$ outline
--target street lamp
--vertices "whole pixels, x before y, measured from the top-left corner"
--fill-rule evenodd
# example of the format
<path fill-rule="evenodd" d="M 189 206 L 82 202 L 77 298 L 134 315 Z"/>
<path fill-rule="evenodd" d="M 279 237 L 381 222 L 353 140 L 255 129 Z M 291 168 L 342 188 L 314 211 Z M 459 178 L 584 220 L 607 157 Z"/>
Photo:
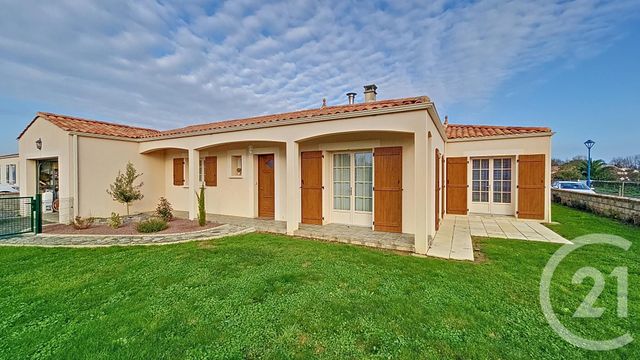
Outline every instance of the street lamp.
<path fill-rule="evenodd" d="M 589 139 L 584 143 L 588 150 L 587 177 L 587 185 L 590 189 L 591 187 L 591 161 L 592 163 L 591 156 L 591 150 L 595 143 L 594 141 Z"/>

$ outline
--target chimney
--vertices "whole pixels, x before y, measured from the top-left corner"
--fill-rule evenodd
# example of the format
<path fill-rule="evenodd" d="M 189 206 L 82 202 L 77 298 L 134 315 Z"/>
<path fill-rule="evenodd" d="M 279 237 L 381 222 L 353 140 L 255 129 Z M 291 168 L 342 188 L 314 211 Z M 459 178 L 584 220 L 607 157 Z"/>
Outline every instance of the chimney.
<path fill-rule="evenodd" d="M 350 92 L 346 94 L 348 98 L 348 104 L 350 105 L 355 103 L 355 98 L 357 94 L 354 92 Z"/>
<path fill-rule="evenodd" d="M 364 86 L 365 91 L 364 92 L 365 103 L 372 102 L 376 101 L 377 87 L 375 84 L 370 84 L 372 85 L 368 85 Z"/>

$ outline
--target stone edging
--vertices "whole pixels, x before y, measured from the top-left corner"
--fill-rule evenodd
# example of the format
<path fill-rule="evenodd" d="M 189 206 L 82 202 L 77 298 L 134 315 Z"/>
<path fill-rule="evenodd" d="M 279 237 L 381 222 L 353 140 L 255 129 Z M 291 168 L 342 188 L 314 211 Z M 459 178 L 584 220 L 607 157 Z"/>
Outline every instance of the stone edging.
<path fill-rule="evenodd" d="M 62 248 L 92 248 L 111 247 L 118 246 L 122 247 L 131 246 L 152 246 L 178 244 L 196 241 L 210 240 L 225 237 L 245 234 L 255 232 L 254 228 L 237 226 L 226 224 L 210 229 L 191 233 L 173 234 L 165 234 L 162 236 L 119 235 L 111 236 L 98 235 L 86 236 L 78 235 L 70 236 L 49 234 L 46 236 L 37 235 L 21 236 L 10 238 L 0 239 L 0 247 L 25 247 Z M 88 239 L 88 241 L 82 241 L 82 239 Z"/>
<path fill-rule="evenodd" d="M 152 238 L 162 236 L 174 236 L 195 235 L 208 232 L 228 225 L 229 224 L 225 224 L 206 229 L 189 232 L 175 233 L 166 233 L 160 234 L 156 233 L 138 234 L 103 234 L 105 235 L 97 234 L 56 234 L 44 233 L 37 235 L 43 238 L 50 237 L 54 238 L 65 237 L 74 238 L 72 237 L 83 238 L 93 238 L 116 237 L 145 238 Z"/>

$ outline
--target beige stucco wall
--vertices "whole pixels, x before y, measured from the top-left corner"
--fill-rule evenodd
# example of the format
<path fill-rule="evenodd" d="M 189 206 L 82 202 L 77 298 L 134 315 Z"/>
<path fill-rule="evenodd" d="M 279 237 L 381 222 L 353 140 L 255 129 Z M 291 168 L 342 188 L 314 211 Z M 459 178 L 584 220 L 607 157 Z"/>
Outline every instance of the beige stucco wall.
<path fill-rule="evenodd" d="M 551 192 L 550 188 L 551 180 L 551 135 L 543 136 L 508 138 L 498 138 L 474 141 L 454 142 L 448 142 L 446 145 L 446 157 L 494 157 L 498 156 L 515 158 L 519 155 L 532 154 L 544 154 L 546 159 L 545 194 L 545 221 L 550 221 L 551 215 Z M 517 205 L 517 189 L 514 188 L 512 201 Z M 513 175 L 517 185 L 517 163 L 515 163 Z M 472 175 L 470 166 L 468 170 L 469 184 Z M 471 187 L 469 187 L 468 199 L 471 201 Z"/>
<path fill-rule="evenodd" d="M 19 165 L 19 156 L 6 156 L 0 157 L 0 184 L 9 184 L 7 177 L 6 171 L 6 167 L 10 165 L 16 165 L 16 178 L 15 185 L 19 185 L 20 173 L 18 165 Z"/>
<path fill-rule="evenodd" d="M 126 215 L 126 206 L 114 201 L 106 191 L 114 181 L 119 171 L 124 172 L 128 162 L 132 163 L 138 172 L 143 174 L 137 182 L 143 182 L 142 192 L 145 198 L 133 203 L 130 210 L 132 214 L 154 210 L 159 198 L 164 195 L 165 186 L 164 169 L 164 157 L 162 153 L 144 154 L 139 154 L 138 149 L 139 145 L 135 142 L 78 136 L 78 201 L 78 212 L 80 216 L 108 217 L 113 212 Z"/>
<path fill-rule="evenodd" d="M 41 118 L 37 118 L 19 140 L 19 156 L 20 190 L 21 196 L 33 196 L 36 192 L 36 160 L 53 159 L 58 158 L 59 172 L 59 182 L 60 222 L 69 222 L 74 216 L 73 204 L 74 200 L 73 189 L 73 177 L 71 157 L 72 136 L 49 122 Z M 38 139 L 42 140 L 42 149 L 38 150 L 35 145 Z"/>
<path fill-rule="evenodd" d="M 217 186 L 213 187 L 209 186 L 205 187 L 205 204 L 207 213 L 247 217 L 258 217 L 257 186 L 257 159 L 260 154 L 274 154 L 275 170 L 275 219 L 285 221 L 286 199 L 286 185 L 285 180 L 286 169 L 284 144 L 278 143 L 253 142 L 249 143 L 243 142 L 206 148 L 199 151 L 199 158 L 203 159 L 208 156 L 216 156 L 218 172 Z M 165 149 L 164 167 L 165 189 L 166 196 L 176 210 L 189 211 L 190 197 L 195 197 L 195 192 L 189 189 L 189 170 L 188 151 L 176 149 Z M 173 186 L 173 158 L 185 158 L 185 186 Z M 231 156 L 242 156 L 243 169 L 242 176 L 236 176 L 231 173 Z M 197 178 L 196 185 L 200 187 L 201 183 Z"/>

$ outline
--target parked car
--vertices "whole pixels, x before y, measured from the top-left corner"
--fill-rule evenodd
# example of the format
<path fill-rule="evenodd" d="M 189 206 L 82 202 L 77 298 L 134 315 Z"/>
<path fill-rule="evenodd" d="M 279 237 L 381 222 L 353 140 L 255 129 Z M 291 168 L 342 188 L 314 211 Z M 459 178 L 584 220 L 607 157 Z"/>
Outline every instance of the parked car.
<path fill-rule="evenodd" d="M 20 191 L 16 188 L 10 185 L 4 184 L 0 184 L 0 193 L 5 194 L 18 194 L 19 192 Z"/>
<path fill-rule="evenodd" d="M 593 194 L 597 194 L 594 190 L 588 187 L 585 183 L 577 181 L 557 181 L 552 184 L 552 188 L 584 193 Z"/>

